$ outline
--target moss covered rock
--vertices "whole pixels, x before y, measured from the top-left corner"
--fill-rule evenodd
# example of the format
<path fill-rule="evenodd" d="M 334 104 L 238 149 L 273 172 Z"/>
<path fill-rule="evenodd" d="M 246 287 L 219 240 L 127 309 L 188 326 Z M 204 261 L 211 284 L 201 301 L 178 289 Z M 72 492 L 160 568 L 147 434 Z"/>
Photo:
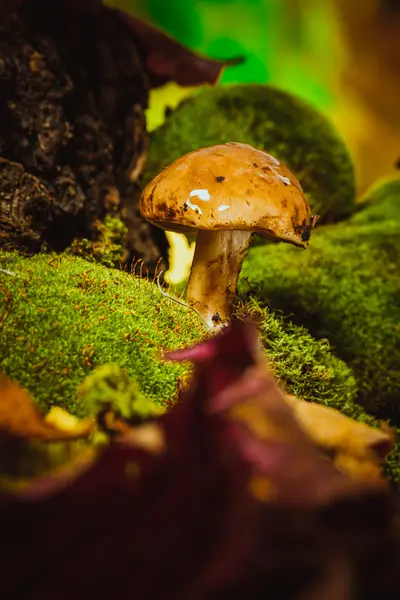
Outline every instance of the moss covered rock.
<path fill-rule="evenodd" d="M 201 320 L 190 310 L 163 296 L 154 283 L 68 255 L 38 255 L 30 259 L 4 252 L 0 257 L 0 267 L 10 273 L 0 271 L 0 313 L 2 320 L 2 334 L 0 340 L 0 369 L 26 387 L 45 410 L 55 403 L 80 416 L 92 412 L 93 406 L 104 401 L 104 394 L 115 388 L 115 401 L 125 410 L 139 390 L 156 405 L 168 405 L 176 396 L 178 379 L 188 374 L 188 366 L 161 362 L 160 357 L 162 350 L 192 344 L 208 335 Z M 251 313 L 260 319 L 261 333 L 274 370 L 288 391 L 308 399 L 328 404 L 340 402 L 350 408 L 355 395 L 356 387 L 351 370 L 332 354 L 328 342 L 314 340 L 304 328 L 293 326 L 280 316 L 251 303 L 239 309 L 241 315 Z M 124 376 L 120 383 L 117 375 L 120 368 L 137 383 L 137 388 Z"/>
<path fill-rule="evenodd" d="M 231 141 L 242 142 L 264 149 L 289 166 L 301 183 L 308 197 L 312 210 L 321 216 L 322 221 L 345 217 L 353 212 L 355 207 L 355 177 L 352 163 L 348 150 L 331 123 L 311 106 L 292 95 L 268 85 L 231 85 L 207 89 L 183 101 L 161 127 L 153 132 L 148 160 L 144 175 L 145 184 L 163 168 L 184 154 L 198 148 Z"/>
<path fill-rule="evenodd" d="M 380 182 L 370 188 L 359 202 L 357 211 L 348 223 L 351 225 L 355 225 L 371 223 L 376 223 L 379 221 L 398 221 L 400 218 L 400 179 L 392 179 Z"/>
<path fill-rule="evenodd" d="M 305 251 L 286 245 L 271 245 L 252 249 L 243 267 L 240 291 L 246 295 L 250 285 L 253 292 L 274 308 L 291 315 L 294 321 L 306 326 L 315 338 L 327 337 L 334 350 L 354 371 L 357 380 L 358 398 L 364 407 L 373 414 L 384 419 L 390 418 L 400 426 L 400 186 L 396 181 L 374 190 L 360 211 L 346 222 L 315 230 L 309 249 Z"/>

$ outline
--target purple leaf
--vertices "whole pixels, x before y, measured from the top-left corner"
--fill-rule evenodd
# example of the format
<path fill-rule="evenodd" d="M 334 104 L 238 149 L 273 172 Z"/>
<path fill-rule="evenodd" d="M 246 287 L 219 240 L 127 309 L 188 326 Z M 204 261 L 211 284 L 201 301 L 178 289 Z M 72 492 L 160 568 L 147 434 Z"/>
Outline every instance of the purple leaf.
<path fill-rule="evenodd" d="M 307 598 L 318 590 L 319 597 L 328 597 L 334 581 L 342 590 L 351 585 L 356 600 L 365 589 L 390 593 L 398 578 L 392 561 L 398 561 L 398 541 L 393 538 L 391 500 L 385 488 L 351 481 L 318 452 L 294 418 L 264 360 L 255 327 L 250 323 L 238 323 L 197 347 L 168 354 L 169 359 L 192 360 L 195 364 L 193 383 L 170 413 L 140 427 L 147 427 L 147 444 L 141 428 L 133 428 L 130 434 L 108 446 L 98 457 L 89 454 L 63 472 L 32 483 L 23 492 L 0 494 L 0 524 L 3 553 L 0 570 L 1 595 L 8 600 L 70 600 L 71 596 L 101 599 L 129 597 L 146 600 L 262 600 L 273 590 L 279 590 L 278 600 Z"/>

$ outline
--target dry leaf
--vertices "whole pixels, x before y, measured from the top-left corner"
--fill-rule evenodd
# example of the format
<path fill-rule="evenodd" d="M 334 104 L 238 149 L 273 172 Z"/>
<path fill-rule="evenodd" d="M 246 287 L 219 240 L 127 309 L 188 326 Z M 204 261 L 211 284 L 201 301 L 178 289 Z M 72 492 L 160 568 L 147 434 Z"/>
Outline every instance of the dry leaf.
<path fill-rule="evenodd" d="M 141 21 L 126 13 L 121 12 L 121 16 L 135 34 L 139 50 L 150 78 L 151 87 L 156 88 L 170 81 L 174 81 L 182 86 L 195 86 L 208 83 L 212 85 L 216 83 L 224 67 L 243 63 L 244 57 L 236 57 L 225 60 L 216 60 L 199 55 L 185 47 L 162 31 Z"/>
<path fill-rule="evenodd" d="M 253 475 L 259 481 L 260 475 L 269 480 L 270 494 L 264 499 L 294 506 L 319 506 L 332 503 L 339 499 L 365 493 L 370 489 L 378 488 L 387 484 L 381 477 L 366 478 L 361 481 L 348 477 L 337 468 L 332 461 L 323 456 L 307 428 L 301 426 L 300 422 L 269 369 L 254 325 L 241 326 L 231 326 L 229 331 L 193 347 L 168 354 L 168 358 L 174 360 L 193 360 L 198 368 L 191 388 L 208 400 L 208 411 L 212 414 L 222 414 L 231 421 L 230 433 L 236 447 L 253 468 Z M 250 479 L 250 490 L 255 488 Z"/>
<path fill-rule="evenodd" d="M 305 428 L 310 437 L 319 445 L 327 448 L 331 448 L 348 452 L 357 456 L 363 456 L 373 454 L 381 460 L 394 448 L 394 431 L 389 428 L 385 429 L 373 428 L 363 423 L 354 420 L 344 415 L 335 409 L 306 401 L 291 395 L 286 395 L 285 398 L 292 406 L 295 414 Z"/>
<path fill-rule="evenodd" d="M 71 414 L 61 407 L 51 407 L 45 418 L 46 423 L 50 424 L 53 428 L 61 432 L 68 434 L 85 437 L 90 433 L 94 425 L 92 419 L 88 419 L 80 420 L 75 416 Z"/>
<path fill-rule="evenodd" d="M 164 32 L 136 18 L 127 12 L 110 8 L 103 5 L 102 0 L 62 0 L 59 7 L 67 9 L 72 13 L 82 11 L 112 10 L 118 13 L 123 21 L 129 26 L 135 38 L 139 53 L 149 77 L 151 87 L 158 87 L 172 80 L 182 86 L 193 86 L 216 83 L 224 67 L 237 64 L 244 61 L 244 57 L 236 57 L 225 60 L 216 60 L 198 55 L 182 45 Z M 0 21 L 4 21 L 11 13 L 28 0 L 0 0 Z M 42 2 L 36 2 L 39 11 L 46 11 L 46 3 L 42 0 Z"/>
<path fill-rule="evenodd" d="M 382 478 L 381 463 L 394 447 L 395 432 L 388 427 L 384 429 L 374 428 L 354 420 L 334 409 L 302 400 L 294 396 L 286 395 L 285 399 L 293 409 L 295 415 L 308 435 L 317 445 L 333 454 L 336 466 L 353 477 L 359 479 L 377 479 Z"/>
<path fill-rule="evenodd" d="M 35 439 L 46 441 L 60 441 L 88 437 L 94 428 L 94 423 L 91 418 L 80 421 L 60 409 L 46 417 L 40 413 L 29 393 L 21 386 L 4 375 L 0 375 L 0 435 L 10 435 L 22 438 Z M 68 414 L 68 425 L 65 419 Z"/>
<path fill-rule="evenodd" d="M 86 597 L 101 599 L 127 597 L 156 600 L 203 600 L 211 598 L 222 600 L 263 600 L 278 589 L 279 600 L 304 600 L 333 597 L 339 590 L 344 598 L 350 586 L 352 600 L 390 600 L 398 589 L 400 543 L 395 531 L 391 496 L 383 486 L 351 480 L 324 457 L 300 425 L 258 352 L 257 333 L 250 324 L 239 323 L 198 346 L 169 355 L 178 360 L 194 360 L 194 375 L 191 386 L 169 412 L 153 420 L 148 428 L 124 443 L 121 438 L 107 446 L 96 460 L 83 460 L 76 469 L 36 481 L 18 494 L 0 493 L 0 527 L 4 551 L 0 565 L 1 594 L 8 600 L 69 600 L 83 590 Z M 273 502 L 267 483 L 273 487 Z"/>

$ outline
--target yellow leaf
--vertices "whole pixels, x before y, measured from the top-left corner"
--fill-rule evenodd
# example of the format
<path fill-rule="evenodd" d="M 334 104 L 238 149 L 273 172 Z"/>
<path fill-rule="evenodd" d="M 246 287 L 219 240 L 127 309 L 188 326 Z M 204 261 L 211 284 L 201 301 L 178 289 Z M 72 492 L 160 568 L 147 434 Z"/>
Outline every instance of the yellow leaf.
<path fill-rule="evenodd" d="M 285 395 L 285 399 L 291 406 L 296 417 L 309 437 L 320 447 L 326 450 L 333 451 L 336 466 L 353 477 L 365 479 L 378 479 L 381 475 L 380 463 L 394 447 L 394 431 L 388 427 L 379 429 L 356 421 L 344 415 L 335 409 L 305 401 L 294 396 Z"/>
<path fill-rule="evenodd" d="M 88 436 L 94 428 L 94 423 L 90 420 L 75 422 L 75 426 L 71 428 L 71 420 L 68 428 L 66 425 L 66 418 L 64 413 L 64 421 L 59 416 L 54 423 L 54 416 L 47 420 L 45 416 L 41 414 L 29 393 L 21 386 L 4 375 L 0 375 L 0 434 L 24 438 L 33 438 L 48 441 L 52 441 L 74 439 Z"/>
<path fill-rule="evenodd" d="M 45 421 L 56 429 L 72 435 L 81 436 L 85 437 L 90 433 L 93 428 L 94 424 L 93 420 L 89 418 L 81 420 L 60 407 L 52 407 L 45 417 Z"/>

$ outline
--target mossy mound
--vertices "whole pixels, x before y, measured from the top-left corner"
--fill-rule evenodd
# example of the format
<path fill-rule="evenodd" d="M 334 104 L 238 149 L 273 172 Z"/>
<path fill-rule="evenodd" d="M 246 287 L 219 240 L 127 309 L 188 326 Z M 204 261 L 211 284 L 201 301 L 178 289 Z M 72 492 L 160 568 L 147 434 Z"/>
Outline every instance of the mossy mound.
<path fill-rule="evenodd" d="M 202 323 L 193 312 L 163 296 L 154 284 L 140 278 L 68 255 L 38 255 L 28 260 L 14 253 L 2 253 L 0 257 L 0 267 L 16 274 L 0 273 L 0 313 L 4 322 L 0 342 L 0 369 L 26 387 L 45 410 L 54 403 L 80 416 L 91 412 L 77 391 L 83 382 L 99 365 L 118 364 L 138 385 L 138 389 L 154 403 L 168 405 L 176 396 L 178 379 L 188 373 L 188 366 L 162 362 L 159 357 L 163 349 L 176 348 L 196 342 L 208 335 Z M 340 402 L 350 406 L 355 394 L 355 381 L 349 368 L 332 354 L 327 342 L 314 340 L 303 328 L 293 326 L 281 317 L 263 309 L 256 316 L 261 318 L 261 332 L 274 370 L 288 391 L 308 399 L 328 404 Z M 241 309 L 241 313 L 254 313 L 257 307 L 251 303 Z"/>
<path fill-rule="evenodd" d="M 303 251 L 283 244 L 252 248 L 243 267 L 240 285 L 241 294 L 246 294 L 251 286 L 254 293 L 274 308 L 291 315 L 294 321 L 306 326 L 315 338 L 328 338 L 335 352 L 353 369 L 357 380 L 359 401 L 372 414 L 382 419 L 392 418 L 393 422 L 400 426 L 400 204 L 393 195 L 393 190 L 399 191 L 399 185 L 388 184 L 379 190 L 379 199 L 374 190 L 374 198 L 367 199 L 363 209 L 346 222 L 317 229 L 313 234 L 309 249 Z"/>
<path fill-rule="evenodd" d="M 287 165 L 299 179 L 308 197 L 312 210 L 321 216 L 321 222 L 346 217 L 355 210 L 355 178 L 353 165 L 348 150 L 331 123 L 314 108 L 292 95 L 268 85 L 229 85 L 208 89 L 184 100 L 159 128 L 153 132 L 148 159 L 143 178 L 145 184 L 166 166 L 182 155 L 198 148 L 231 141 L 247 143 L 261 149 L 265 149 Z"/>
<path fill-rule="evenodd" d="M 358 205 L 358 210 L 349 222 L 349 224 L 355 225 L 371 223 L 375 223 L 379 221 L 388 221 L 393 220 L 398 221 L 400 218 L 400 179 L 393 179 L 384 181 L 378 183 L 369 189 Z"/>
<path fill-rule="evenodd" d="M 114 362 L 124 368 L 151 401 L 169 403 L 176 393 L 177 378 L 184 375 L 187 369 L 181 365 L 160 362 L 161 351 L 192 343 L 204 335 L 205 329 L 202 323 L 192 312 L 164 297 L 152 282 L 69 255 L 38 255 L 28 259 L 15 254 L 0 255 L 0 266 L 14 273 L 10 275 L 0 272 L 1 310 L 4 318 L 0 343 L 0 370 L 25 386 L 44 410 L 55 403 L 80 416 L 86 414 L 86 407 L 77 397 L 77 387 L 96 366 Z"/>

